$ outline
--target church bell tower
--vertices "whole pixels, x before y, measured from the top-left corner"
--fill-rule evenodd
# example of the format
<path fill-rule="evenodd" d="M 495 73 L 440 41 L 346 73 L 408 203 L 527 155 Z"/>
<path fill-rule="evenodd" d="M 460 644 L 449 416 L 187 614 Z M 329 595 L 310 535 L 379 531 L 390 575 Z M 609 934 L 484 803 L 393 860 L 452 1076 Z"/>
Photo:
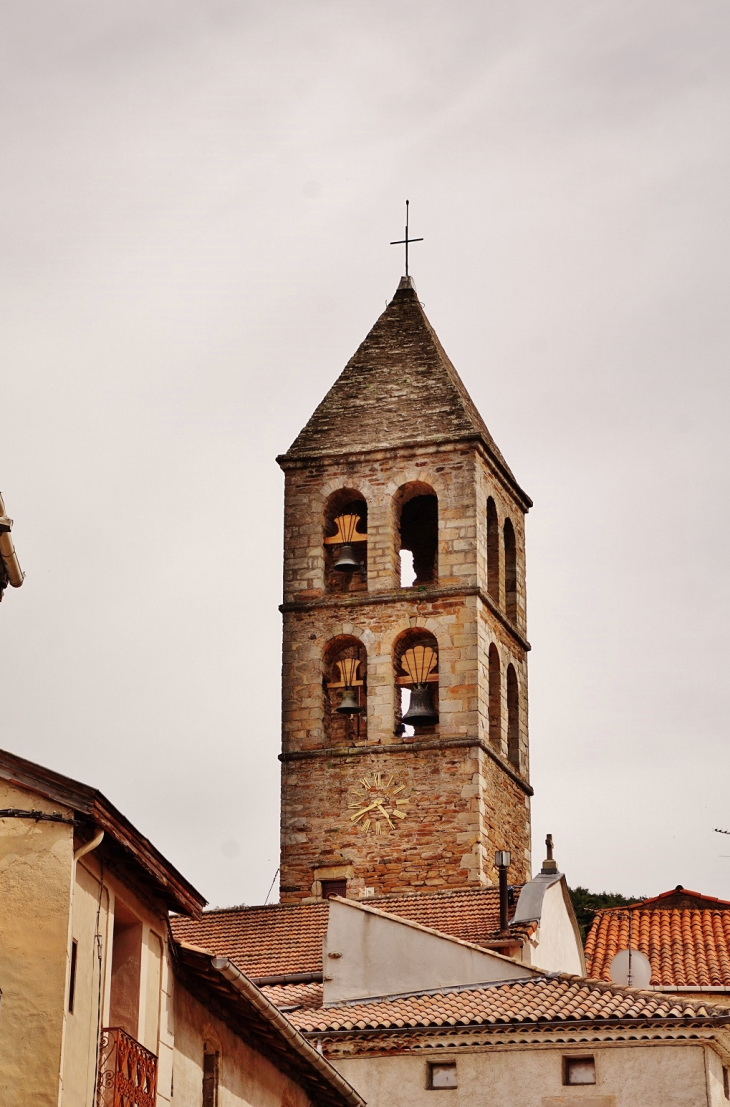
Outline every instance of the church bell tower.
<path fill-rule="evenodd" d="M 308 900 L 335 892 L 353 897 L 483 886 L 496 882 L 494 850 L 511 850 L 510 879 L 518 883 L 530 877 L 530 818 L 524 517 L 532 502 L 517 483 L 425 315 L 411 278 L 405 276 L 388 306 L 279 464 L 285 472 L 281 854 L 280 897 L 285 902 Z"/>

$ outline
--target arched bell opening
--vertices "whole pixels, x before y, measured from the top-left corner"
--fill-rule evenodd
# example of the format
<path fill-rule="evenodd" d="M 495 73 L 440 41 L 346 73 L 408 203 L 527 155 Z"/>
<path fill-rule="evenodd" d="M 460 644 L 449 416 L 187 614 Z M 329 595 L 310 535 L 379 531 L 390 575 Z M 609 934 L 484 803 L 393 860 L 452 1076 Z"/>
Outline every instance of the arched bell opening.
<path fill-rule="evenodd" d="M 367 738 L 367 656 L 365 645 L 355 636 L 341 635 L 331 640 L 326 647 L 323 661 L 324 733 L 326 746 L 354 745 Z"/>
<path fill-rule="evenodd" d="M 496 603 L 500 604 L 500 568 L 499 545 L 499 524 L 497 511 L 494 499 L 490 496 L 487 501 L 487 589 L 489 594 Z"/>
<path fill-rule="evenodd" d="M 432 487 L 422 482 L 414 481 L 402 486 L 396 494 L 394 501 L 396 516 L 397 551 L 400 559 L 400 587 L 422 587 L 437 583 L 438 537 L 438 498 Z"/>
<path fill-rule="evenodd" d="M 502 745 L 502 705 L 501 668 L 499 654 L 495 643 L 490 643 L 488 658 L 488 666 L 489 726 L 489 739 L 492 747 L 500 756 L 503 752 Z"/>
<path fill-rule="evenodd" d="M 367 591 L 367 503 L 356 489 L 344 488 L 332 494 L 325 505 L 324 523 L 325 577 L 326 590 L 330 593 Z"/>
<path fill-rule="evenodd" d="M 435 636 L 429 631 L 419 628 L 410 628 L 396 639 L 393 653 L 396 693 L 394 734 L 408 738 L 421 734 L 434 732 L 439 720 L 439 706 L 438 645 Z"/>
<path fill-rule="evenodd" d="M 519 755 L 520 733 L 519 702 L 519 690 L 517 676 L 514 666 L 510 664 L 507 670 L 507 704 L 508 726 L 508 758 L 513 767 L 519 771 L 520 766 Z"/>
<path fill-rule="evenodd" d="M 504 536 L 506 612 L 507 616 L 513 623 L 517 621 L 517 555 L 515 534 L 513 525 L 510 519 L 506 519 L 504 525 Z"/>

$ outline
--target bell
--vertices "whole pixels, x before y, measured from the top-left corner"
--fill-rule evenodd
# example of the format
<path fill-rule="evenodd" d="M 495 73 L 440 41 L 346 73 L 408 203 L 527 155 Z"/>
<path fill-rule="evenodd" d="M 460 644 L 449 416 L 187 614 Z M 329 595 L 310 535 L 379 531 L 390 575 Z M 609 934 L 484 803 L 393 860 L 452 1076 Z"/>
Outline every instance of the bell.
<path fill-rule="evenodd" d="M 342 697 L 340 703 L 336 708 L 336 712 L 346 715 L 360 714 L 361 710 L 355 688 L 351 687 L 344 687 Z"/>
<path fill-rule="evenodd" d="M 439 718 L 432 705 L 430 692 L 426 683 L 415 683 L 411 689 L 411 697 L 408 710 L 402 719 L 403 724 L 418 726 L 432 726 L 439 722 Z"/>
<path fill-rule="evenodd" d="M 361 563 L 356 560 L 352 545 L 348 544 L 343 544 L 340 548 L 336 559 L 332 567 L 340 572 L 349 573 L 361 570 Z"/>

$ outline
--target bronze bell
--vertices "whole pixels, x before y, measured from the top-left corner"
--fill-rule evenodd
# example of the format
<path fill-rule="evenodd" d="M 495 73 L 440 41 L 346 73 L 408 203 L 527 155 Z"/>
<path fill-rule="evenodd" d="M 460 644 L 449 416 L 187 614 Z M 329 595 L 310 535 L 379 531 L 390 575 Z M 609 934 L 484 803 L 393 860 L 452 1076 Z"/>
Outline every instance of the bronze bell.
<path fill-rule="evenodd" d="M 351 544 L 343 544 L 339 549 L 336 560 L 334 561 L 333 568 L 341 572 L 348 573 L 358 571 L 362 568 L 360 562 L 356 560 L 355 554 Z"/>
<path fill-rule="evenodd" d="M 346 687 L 343 690 L 342 697 L 340 703 L 336 709 L 337 712 L 345 715 L 352 715 L 359 714 L 361 710 L 358 700 L 358 694 L 354 687 Z"/>
<path fill-rule="evenodd" d="M 416 726 L 432 726 L 439 722 L 439 718 L 433 707 L 429 689 L 427 683 L 415 683 L 411 689 L 411 697 L 408 710 L 402 719 L 402 723 Z"/>

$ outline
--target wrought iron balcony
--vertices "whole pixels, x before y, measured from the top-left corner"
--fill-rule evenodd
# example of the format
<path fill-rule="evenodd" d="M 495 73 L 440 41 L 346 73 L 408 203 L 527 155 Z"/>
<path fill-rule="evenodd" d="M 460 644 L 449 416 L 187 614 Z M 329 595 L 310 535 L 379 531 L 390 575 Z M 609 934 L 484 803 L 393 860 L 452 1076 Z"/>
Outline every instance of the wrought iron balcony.
<path fill-rule="evenodd" d="M 102 1030 L 100 1047 L 99 1070 L 97 1086 L 97 1107 L 156 1107 L 157 1058 L 121 1028 L 107 1028 Z"/>

